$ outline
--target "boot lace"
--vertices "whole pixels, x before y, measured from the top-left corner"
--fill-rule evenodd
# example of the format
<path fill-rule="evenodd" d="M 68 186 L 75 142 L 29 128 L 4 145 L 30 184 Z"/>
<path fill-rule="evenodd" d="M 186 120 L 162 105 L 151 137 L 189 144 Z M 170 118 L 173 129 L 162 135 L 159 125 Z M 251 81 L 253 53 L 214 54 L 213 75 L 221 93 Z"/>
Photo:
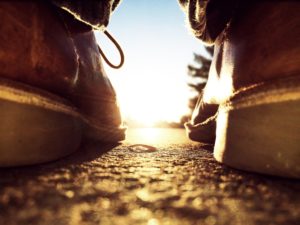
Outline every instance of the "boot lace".
<path fill-rule="evenodd" d="M 105 54 L 99 45 L 98 46 L 98 47 L 100 54 L 105 62 L 112 68 L 117 69 L 121 68 L 123 65 L 125 60 L 124 53 L 120 45 L 110 33 L 106 30 L 105 29 L 104 33 L 115 46 L 119 52 L 120 56 L 120 60 L 119 64 L 116 65 L 112 63 L 111 62 L 106 56 Z"/>

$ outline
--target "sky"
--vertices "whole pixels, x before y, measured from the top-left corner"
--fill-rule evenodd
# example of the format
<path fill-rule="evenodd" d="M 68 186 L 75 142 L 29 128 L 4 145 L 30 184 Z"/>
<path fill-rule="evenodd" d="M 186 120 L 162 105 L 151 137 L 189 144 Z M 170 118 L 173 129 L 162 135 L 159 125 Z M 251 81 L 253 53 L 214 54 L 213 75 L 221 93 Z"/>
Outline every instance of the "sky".
<path fill-rule="evenodd" d="M 174 122 L 178 122 L 182 115 L 186 114 L 190 111 L 187 106 L 191 93 L 187 85 L 187 65 L 193 61 L 193 52 L 205 54 L 204 48 L 200 41 L 193 37 L 188 28 L 185 15 L 179 6 L 177 0 L 124 0 L 111 17 L 110 22 L 107 28 L 119 42 L 122 47 L 125 54 L 125 64 L 120 70 L 115 70 L 105 66 L 108 75 L 116 89 L 123 117 L 128 120 L 134 120 L 139 123 L 146 125 L 150 125 L 160 121 Z M 115 63 L 119 62 L 119 56 L 117 50 L 103 34 L 96 32 L 97 41 L 109 59 Z"/>

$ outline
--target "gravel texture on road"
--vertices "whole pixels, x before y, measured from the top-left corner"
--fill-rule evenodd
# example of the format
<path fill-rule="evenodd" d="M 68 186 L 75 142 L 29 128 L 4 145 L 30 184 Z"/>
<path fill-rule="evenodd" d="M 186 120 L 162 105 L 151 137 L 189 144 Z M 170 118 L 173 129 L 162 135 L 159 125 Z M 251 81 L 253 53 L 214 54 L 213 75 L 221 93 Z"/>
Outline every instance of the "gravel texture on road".
<path fill-rule="evenodd" d="M 18 224 L 27 225 L 39 225 L 46 224 L 61 225 L 128 224 L 132 225 L 137 224 L 155 225 L 164 224 L 176 225 L 193 224 L 241 224 L 245 225 L 258 224 L 300 224 L 300 181 L 253 174 L 232 169 L 218 163 L 214 160 L 209 146 L 193 143 L 181 137 L 185 131 L 165 129 L 160 131 L 155 142 L 155 134 L 147 141 L 140 136 L 142 130 L 133 130 L 129 140 L 119 146 L 101 145 L 94 143 L 85 144 L 79 152 L 58 161 L 41 165 L 26 167 L 0 169 L 0 224 L 14 225 Z M 156 149 L 137 146 L 133 144 L 152 144 Z"/>

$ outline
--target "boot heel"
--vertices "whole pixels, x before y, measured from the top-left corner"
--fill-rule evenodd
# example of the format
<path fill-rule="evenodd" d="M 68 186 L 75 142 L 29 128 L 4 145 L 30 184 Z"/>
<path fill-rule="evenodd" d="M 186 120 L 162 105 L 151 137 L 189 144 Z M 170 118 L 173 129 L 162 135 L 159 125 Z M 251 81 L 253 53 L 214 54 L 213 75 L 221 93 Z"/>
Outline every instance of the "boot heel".
<path fill-rule="evenodd" d="M 0 121 L 0 167 L 29 165 L 51 161 L 67 155 L 73 152 L 79 147 L 81 140 L 81 132 L 82 128 L 80 116 L 65 100 L 41 90 L 22 84 L 1 79 L 0 82 Z"/>
<path fill-rule="evenodd" d="M 214 150 L 214 156 L 216 160 L 232 167 L 244 170 L 273 175 L 295 178 L 300 178 L 300 86 L 298 77 L 297 81 L 282 82 L 275 85 L 264 85 L 244 93 L 239 93 L 232 99 L 228 105 L 220 107 L 217 122 L 216 142 Z"/>

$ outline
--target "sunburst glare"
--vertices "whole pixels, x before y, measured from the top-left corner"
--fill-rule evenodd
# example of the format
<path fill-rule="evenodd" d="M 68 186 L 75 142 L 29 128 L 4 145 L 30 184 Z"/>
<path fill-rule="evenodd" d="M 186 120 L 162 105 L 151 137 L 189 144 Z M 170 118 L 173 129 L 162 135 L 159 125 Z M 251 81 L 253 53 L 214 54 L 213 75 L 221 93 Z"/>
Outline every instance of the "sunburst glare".
<path fill-rule="evenodd" d="M 192 60 L 193 52 L 204 53 L 204 48 L 199 41 L 189 34 L 184 15 L 176 1 L 161 1 L 157 0 L 151 1 L 142 0 L 140 1 L 124 1 L 112 17 L 108 27 L 122 46 L 126 57 L 125 64 L 122 69 L 117 71 L 107 67 L 107 72 L 117 92 L 123 117 L 129 123 L 134 123 L 145 126 L 152 126 L 158 122 L 179 122 L 182 116 L 189 113 L 188 102 L 191 95 L 190 91 L 187 85 L 187 65 Z M 96 36 L 98 42 L 112 61 L 118 61 L 119 57 L 117 52 L 113 45 L 107 41 L 103 35 L 97 32 Z"/>

